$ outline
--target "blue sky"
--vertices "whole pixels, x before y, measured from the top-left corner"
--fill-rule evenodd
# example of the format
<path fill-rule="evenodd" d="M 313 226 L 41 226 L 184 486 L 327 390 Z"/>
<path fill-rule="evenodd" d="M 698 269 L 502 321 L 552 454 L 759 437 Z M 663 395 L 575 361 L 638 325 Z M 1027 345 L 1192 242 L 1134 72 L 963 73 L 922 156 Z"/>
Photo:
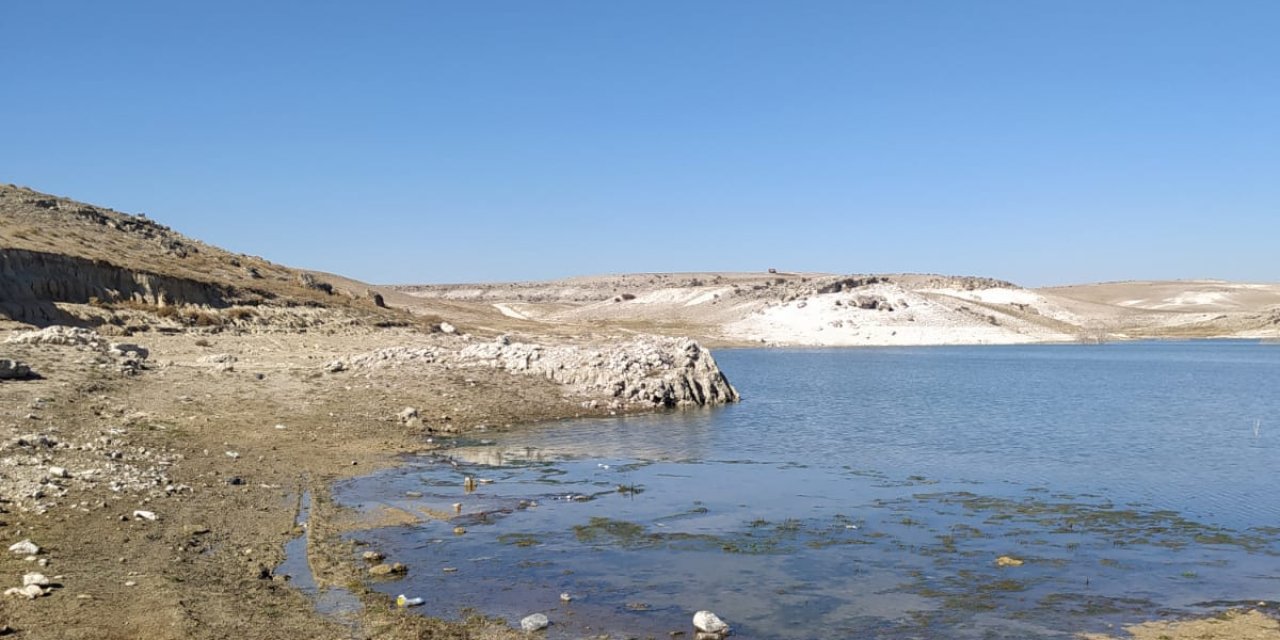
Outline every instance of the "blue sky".
<path fill-rule="evenodd" d="M 930 272 L 995 276 L 1028 285 L 1143 278 L 1280 279 L 1274 254 L 1280 224 L 1280 2 L 1080 1 L 598 2 L 48 2 L 7 3 L 0 52 L 8 76 L 0 93 L 0 180 L 153 217 L 187 234 L 229 249 L 381 283 L 484 281 L 637 271 L 785 269 L 842 272 Z"/>

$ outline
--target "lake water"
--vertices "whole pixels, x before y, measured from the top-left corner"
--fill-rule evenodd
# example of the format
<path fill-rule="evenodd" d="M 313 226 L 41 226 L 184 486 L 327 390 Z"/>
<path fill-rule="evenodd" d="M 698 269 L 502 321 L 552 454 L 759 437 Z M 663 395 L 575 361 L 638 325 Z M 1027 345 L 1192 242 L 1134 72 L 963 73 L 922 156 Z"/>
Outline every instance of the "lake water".
<path fill-rule="evenodd" d="M 377 520 L 393 513 L 415 522 L 362 530 L 352 536 L 411 566 L 408 577 L 376 588 L 426 598 L 425 614 L 458 618 L 466 609 L 514 621 L 537 610 L 552 618 L 548 637 L 692 635 L 689 618 L 699 608 L 716 611 L 744 638 L 1062 638 L 1139 620 L 1204 612 L 1225 603 L 1280 599 L 1280 495 L 1275 484 L 1280 447 L 1280 345 L 1207 341 L 1055 346 L 1008 346 L 810 350 L 729 350 L 715 356 L 744 398 L 739 406 L 638 417 L 569 421 L 460 440 L 439 456 L 406 459 L 404 466 L 337 484 L 336 498 Z M 472 493 L 463 488 L 467 475 L 482 481 Z M 998 566 L 1003 555 L 1018 566 Z"/>

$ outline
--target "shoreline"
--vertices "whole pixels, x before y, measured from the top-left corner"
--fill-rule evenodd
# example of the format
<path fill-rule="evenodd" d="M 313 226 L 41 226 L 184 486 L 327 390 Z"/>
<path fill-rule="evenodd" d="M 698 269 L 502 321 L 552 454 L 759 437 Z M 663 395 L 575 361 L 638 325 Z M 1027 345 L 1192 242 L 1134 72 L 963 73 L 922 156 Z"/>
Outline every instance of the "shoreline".
<path fill-rule="evenodd" d="M 41 547 L 42 570 L 63 585 L 37 600 L 0 599 L 4 623 L 30 638 L 201 638 L 352 637 L 378 630 L 379 638 L 524 638 L 506 622 L 475 617 L 455 622 L 421 616 L 373 590 L 356 546 L 342 538 L 358 523 L 332 501 L 331 486 L 337 481 L 405 464 L 400 456 L 433 452 L 437 433 L 474 435 L 488 429 L 518 429 L 567 419 L 610 416 L 607 406 L 590 409 L 565 398 L 563 388 L 540 376 L 515 375 L 499 369 L 430 367 L 327 374 L 323 366 L 335 358 L 395 345 L 453 339 L 410 331 L 342 328 L 331 333 L 200 334 L 140 334 L 133 338 L 151 351 L 148 367 L 133 376 L 122 375 L 97 351 L 78 346 L 7 345 L 7 352 L 30 364 L 44 379 L 0 383 L 0 419 L 10 443 L 7 455 L 35 456 L 18 468 L 44 473 L 52 463 L 67 467 L 70 477 L 31 484 L 67 491 L 50 507 L 25 510 L 26 504 L 3 505 L 7 544 L 28 538 Z M 314 602 L 275 571 L 285 559 L 286 544 L 304 532 L 307 540 L 307 561 L 319 589 L 334 584 L 350 591 L 363 605 L 353 621 L 323 615 Z M 112 491 L 112 474 L 88 474 L 105 463 L 162 471 L 163 479 Z M 0 562 L 11 580 L 36 566 L 8 553 Z M 34 434 L 45 434 L 58 443 L 46 451 L 12 443 Z M 300 499 L 309 492 L 312 502 L 305 532 L 296 525 Z M 418 409 L 417 422 L 398 417 L 407 405 Z M 140 509 L 158 514 L 155 522 L 131 515 Z M 102 620 L 104 609 L 118 614 Z"/>

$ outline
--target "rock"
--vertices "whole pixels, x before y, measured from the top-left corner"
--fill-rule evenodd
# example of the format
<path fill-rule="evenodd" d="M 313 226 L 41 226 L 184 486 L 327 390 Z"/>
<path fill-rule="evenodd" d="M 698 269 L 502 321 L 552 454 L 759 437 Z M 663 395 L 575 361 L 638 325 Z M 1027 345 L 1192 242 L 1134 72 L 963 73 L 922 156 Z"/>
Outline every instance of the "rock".
<path fill-rule="evenodd" d="M 407 573 L 407 568 L 404 564 L 398 563 L 384 563 L 373 566 L 369 570 L 370 575 L 381 577 L 396 575 L 402 575 Z"/>
<path fill-rule="evenodd" d="M 70 474 L 66 468 L 57 466 L 51 466 L 48 470 L 49 476 L 56 478 L 69 478 Z"/>
<path fill-rule="evenodd" d="M 87 346 L 98 349 L 102 349 L 102 336 L 91 330 L 75 327 L 54 325 L 38 330 L 12 333 L 6 340 L 7 343 L 46 345 Z"/>
<path fill-rule="evenodd" d="M 709 352 L 692 340 L 660 337 L 639 337 L 629 342 L 594 348 L 571 345 L 546 346 L 515 342 L 504 344 L 492 342 L 469 345 L 454 355 L 441 358 L 452 364 L 463 366 L 487 366 L 513 373 L 544 377 L 584 396 L 608 396 L 626 403 L 664 407 L 712 405 L 735 402 L 739 399 L 738 393 L 727 381 Z"/>
<path fill-rule="evenodd" d="M 560 594 L 560 600 L 566 603 L 571 602 L 573 598 L 568 592 Z"/>
<path fill-rule="evenodd" d="M 347 367 L 346 368 L 346 363 L 339 359 L 332 361 L 325 366 L 326 370 L 330 373 L 336 373 L 344 371 Z"/>
<path fill-rule="evenodd" d="M 152 511 L 140 510 L 135 510 L 132 515 L 134 519 L 144 519 L 150 521 L 155 521 L 158 519 L 158 515 Z"/>
<path fill-rule="evenodd" d="M 48 577 L 41 573 L 28 573 L 23 576 L 23 586 L 36 585 L 42 587 L 46 587 L 51 584 Z"/>
<path fill-rule="evenodd" d="M 108 351 L 111 355 L 124 358 L 127 358 L 139 361 L 145 361 L 149 356 L 149 350 L 139 345 L 130 343 L 111 343 Z"/>
<path fill-rule="evenodd" d="M 454 334 L 458 331 L 455 326 L 447 322 L 443 322 L 439 324 L 441 332 L 448 334 Z"/>
<path fill-rule="evenodd" d="M 32 377 L 32 373 L 29 366 L 16 360 L 8 359 L 0 359 L 0 380 L 20 380 Z"/>
<path fill-rule="evenodd" d="M 523 618 L 520 623 L 521 627 L 525 632 L 530 633 L 546 629 L 549 625 L 549 620 L 546 615 L 539 613 L 535 613 Z"/>
<path fill-rule="evenodd" d="M 413 407 L 406 407 L 397 414 L 398 419 L 403 423 L 408 423 L 412 420 L 419 418 L 419 413 L 417 409 Z"/>
<path fill-rule="evenodd" d="M 43 587 L 36 585 L 28 585 L 20 588 L 11 588 L 5 591 L 5 596 L 22 596 L 30 599 L 34 599 L 44 595 L 45 591 Z"/>
<path fill-rule="evenodd" d="M 362 559 L 368 562 L 379 562 L 385 558 L 384 554 L 376 551 L 365 551 L 362 555 Z"/>
<path fill-rule="evenodd" d="M 219 353 L 200 357 L 197 361 L 201 364 L 222 365 L 230 365 L 236 363 L 238 360 L 237 356 L 226 353 Z"/>
<path fill-rule="evenodd" d="M 720 636 L 724 636 L 729 634 L 731 630 L 729 626 L 713 612 L 704 610 L 696 612 L 693 618 L 693 626 L 700 632 Z"/>
<path fill-rule="evenodd" d="M 28 556 L 39 554 L 41 550 L 37 545 L 33 543 L 28 539 L 25 539 L 10 546 L 9 551 L 17 555 Z"/>
<path fill-rule="evenodd" d="M 1025 561 L 1009 556 L 999 556 L 996 561 L 996 567 L 1017 567 L 1023 565 Z"/>

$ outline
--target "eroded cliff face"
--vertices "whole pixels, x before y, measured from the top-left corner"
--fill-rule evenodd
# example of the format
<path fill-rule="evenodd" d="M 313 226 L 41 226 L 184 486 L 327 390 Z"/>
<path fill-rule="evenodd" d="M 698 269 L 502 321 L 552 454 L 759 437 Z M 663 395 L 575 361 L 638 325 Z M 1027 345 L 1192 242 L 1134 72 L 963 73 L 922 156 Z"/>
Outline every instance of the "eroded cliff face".
<path fill-rule="evenodd" d="M 15 320 L 36 324 L 47 324 L 65 319 L 52 303 L 88 303 L 94 300 L 105 302 L 133 301 L 153 305 L 193 304 L 221 308 L 229 305 L 236 295 L 233 290 L 208 283 L 127 269 L 106 262 L 65 255 L 18 249 L 0 249 L 0 312 Z"/>

